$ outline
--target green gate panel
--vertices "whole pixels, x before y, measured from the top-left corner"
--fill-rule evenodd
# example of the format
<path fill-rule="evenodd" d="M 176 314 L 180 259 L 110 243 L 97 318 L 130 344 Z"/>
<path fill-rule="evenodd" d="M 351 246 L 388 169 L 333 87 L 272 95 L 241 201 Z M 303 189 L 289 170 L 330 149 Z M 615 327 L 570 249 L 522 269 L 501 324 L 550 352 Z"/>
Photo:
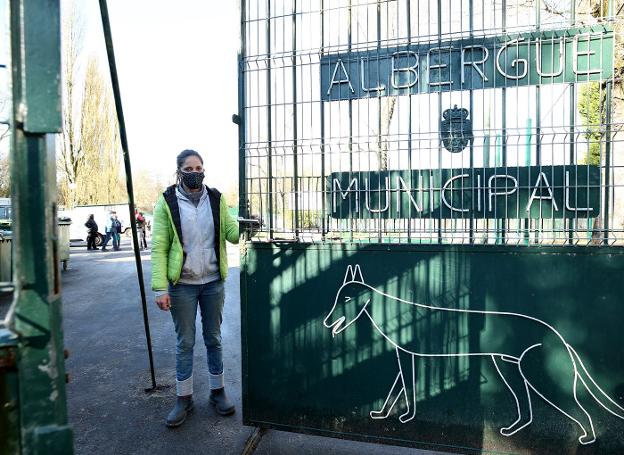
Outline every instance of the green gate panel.
<path fill-rule="evenodd" d="M 241 286 L 243 348 L 243 423 L 300 432 L 465 453 L 477 451 L 556 453 L 571 453 L 584 444 L 592 453 L 624 453 L 624 355 L 621 351 L 622 300 L 624 281 L 618 278 L 624 267 L 624 254 L 618 248 L 532 247 L 520 248 L 443 245 L 285 244 L 247 243 L 243 256 Z"/>

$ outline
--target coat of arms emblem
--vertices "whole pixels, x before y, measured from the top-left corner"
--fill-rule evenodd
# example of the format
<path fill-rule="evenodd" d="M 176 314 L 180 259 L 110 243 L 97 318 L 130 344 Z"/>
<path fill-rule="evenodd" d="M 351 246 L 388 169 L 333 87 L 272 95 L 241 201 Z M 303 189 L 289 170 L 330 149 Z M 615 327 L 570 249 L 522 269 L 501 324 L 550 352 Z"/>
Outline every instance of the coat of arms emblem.
<path fill-rule="evenodd" d="M 468 119 L 469 111 L 464 108 L 458 108 L 456 104 L 453 109 L 447 109 L 442 113 L 443 118 L 440 125 L 440 133 L 442 142 L 444 146 L 449 152 L 456 153 L 463 151 L 473 139 L 472 122 Z"/>

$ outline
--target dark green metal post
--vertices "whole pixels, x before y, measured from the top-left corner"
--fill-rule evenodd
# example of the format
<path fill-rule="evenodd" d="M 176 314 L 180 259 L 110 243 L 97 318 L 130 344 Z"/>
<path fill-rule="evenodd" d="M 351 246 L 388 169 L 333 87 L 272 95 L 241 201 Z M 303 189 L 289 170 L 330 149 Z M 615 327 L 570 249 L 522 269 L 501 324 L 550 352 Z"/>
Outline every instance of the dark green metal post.
<path fill-rule="evenodd" d="M 15 299 L 13 308 L 7 318 L 7 329 L 0 329 L 0 339 L 15 343 L 13 366 L 8 356 L 3 356 L 5 367 L 14 368 L 13 386 L 17 388 L 17 396 L 0 408 L 0 415 L 19 406 L 19 425 L 15 425 L 14 411 L 8 436 L 0 433 L 0 449 L 10 448 L 21 454 L 72 454 L 72 433 L 67 421 L 63 340 L 60 292 L 60 282 L 56 212 L 56 161 L 53 134 L 61 131 L 61 100 L 60 5 L 58 0 L 15 0 L 10 2 L 11 51 L 13 105 L 11 127 L 11 167 L 13 214 L 13 231 Z M 0 378 L 5 373 L 0 364 Z"/>

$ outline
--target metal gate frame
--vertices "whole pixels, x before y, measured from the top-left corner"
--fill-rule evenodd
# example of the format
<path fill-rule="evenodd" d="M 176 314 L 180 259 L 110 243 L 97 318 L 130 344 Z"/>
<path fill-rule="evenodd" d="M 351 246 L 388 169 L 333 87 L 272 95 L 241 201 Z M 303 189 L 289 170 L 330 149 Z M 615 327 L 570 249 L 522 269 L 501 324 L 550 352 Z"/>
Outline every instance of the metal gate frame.
<path fill-rule="evenodd" d="M 597 96 L 605 110 L 600 112 L 598 124 L 581 124 L 580 109 L 569 109 L 568 118 L 557 124 L 544 123 L 541 100 L 552 96 L 550 86 L 542 80 L 533 88 L 535 124 L 524 127 L 508 123 L 507 114 L 494 121 L 494 128 L 478 117 L 470 128 L 463 126 L 456 130 L 465 140 L 465 158 L 460 159 L 460 171 L 490 167 L 484 153 L 477 160 L 478 152 L 488 147 L 487 156 L 494 158 L 494 169 L 519 169 L 532 165 L 554 171 L 556 164 L 552 157 L 555 149 L 567 151 L 563 163 L 589 169 L 592 149 L 598 149 L 600 215 L 589 217 L 589 210 L 584 217 L 572 209 L 573 215 L 556 219 L 552 207 L 548 213 L 539 196 L 539 217 L 517 217 L 516 221 L 507 217 L 507 209 L 492 217 L 456 216 L 452 212 L 450 218 L 439 211 L 433 220 L 423 220 L 424 216 L 413 216 L 413 210 L 409 200 L 401 202 L 400 208 L 410 213 L 409 218 L 397 221 L 381 215 L 383 204 L 382 194 L 388 190 L 386 202 L 392 197 L 405 197 L 400 186 L 389 189 L 388 184 L 383 189 L 381 181 L 397 169 L 388 155 L 407 150 L 409 171 L 423 168 L 412 160 L 412 150 L 424 141 L 429 143 L 429 156 L 450 152 L 442 137 L 442 129 L 413 130 L 413 118 L 417 113 L 412 100 L 420 95 L 412 93 L 399 93 L 395 102 L 399 109 L 406 107 L 401 97 L 409 100 L 407 107 L 407 134 L 403 137 L 382 126 L 383 98 L 380 94 L 380 84 L 365 85 L 363 75 L 361 87 L 353 88 L 346 70 L 365 72 L 365 63 L 360 64 L 353 55 L 365 55 L 369 66 L 382 68 L 383 49 L 394 46 L 398 54 L 413 45 L 410 21 L 414 14 L 409 10 L 416 2 L 416 9 L 428 1 L 393 1 L 357 2 L 345 1 L 330 5 L 322 0 L 297 7 L 298 1 L 284 2 L 255 2 L 255 15 L 250 15 L 249 1 L 241 0 L 241 47 L 239 55 L 239 111 L 238 115 L 240 156 L 239 179 L 239 212 L 244 219 L 260 213 L 264 227 L 252 237 L 247 232 L 242 252 L 241 285 L 243 364 L 243 391 L 244 423 L 307 433 L 395 444 L 443 448 L 450 451 L 469 452 L 476 450 L 492 450 L 513 451 L 521 448 L 533 450 L 547 450 L 554 446 L 575 448 L 575 444 L 595 443 L 588 440 L 577 442 L 559 421 L 544 432 L 529 432 L 533 441 L 525 441 L 519 436 L 515 438 L 504 438 L 489 431 L 487 414 L 481 415 L 481 422 L 454 423 L 453 419 L 430 422 L 426 420 L 418 422 L 431 424 L 431 432 L 418 428 L 411 433 L 395 421 L 385 421 L 380 429 L 361 419 L 364 410 L 357 407 L 352 409 L 332 408 L 331 401 L 345 403 L 330 393 L 323 402 L 323 396 L 314 395 L 317 401 L 306 408 L 287 405 L 280 397 L 272 397 L 260 390 L 261 383 L 281 386 L 280 393 L 291 399 L 306 391 L 305 375 L 314 376 L 314 368 L 320 368 L 313 358 L 329 355 L 348 356 L 345 346 L 350 346 L 352 338 L 338 342 L 344 350 L 336 354 L 329 338 L 333 326 L 325 329 L 309 339 L 302 335 L 304 341 L 293 341 L 291 348 L 279 340 L 282 330 L 296 332 L 296 328 L 315 331 L 316 325 L 321 327 L 334 301 L 333 294 L 342 288 L 343 275 L 347 282 L 360 282 L 355 271 L 355 265 L 369 264 L 365 276 L 371 276 L 370 267 L 374 268 L 373 276 L 376 286 L 404 293 L 402 298 L 409 300 L 404 294 L 417 295 L 430 306 L 441 306 L 441 300 L 435 298 L 436 290 L 453 287 L 453 283 L 464 283 L 473 297 L 460 298 L 458 293 L 450 293 L 453 297 L 442 303 L 446 306 L 472 314 L 492 311 L 525 315 L 526 309 L 531 309 L 535 318 L 545 321 L 557 319 L 557 313 L 576 312 L 585 305 L 595 306 L 600 316 L 583 318 L 590 330 L 599 330 L 605 338 L 592 346 L 582 342 L 576 347 L 585 361 L 584 353 L 596 353 L 601 349 L 609 351 L 617 336 L 612 327 L 604 327 L 608 322 L 621 316 L 616 297 L 623 292 L 615 271 L 624 266 L 622 227 L 615 224 L 614 211 L 621 198 L 619 170 L 623 166 L 614 158 L 613 147 L 619 144 L 618 134 L 622 125 L 612 120 L 613 77 L 601 79 Z M 477 279 L 471 273 L 468 282 L 455 276 L 454 281 L 447 277 L 448 267 L 456 271 L 465 263 L 478 264 L 487 274 L 526 284 L 524 288 L 513 287 L 518 294 L 505 299 L 494 283 Z M 611 371 L 601 356 L 587 368 L 598 371 L 597 375 L 616 402 L 622 405 L 622 384 L 618 377 L 624 377 L 623 359 L 615 353 L 608 362 L 613 362 Z M 406 20 L 408 33 L 394 40 L 381 38 L 383 26 L 382 11 L 391 3 L 403 6 L 408 13 L 400 18 Z M 353 13 L 357 8 L 368 8 L 375 11 L 375 39 L 359 41 L 353 32 Z M 600 420 L 603 429 L 596 430 L 600 441 L 594 446 L 604 451 L 621 450 L 624 443 L 617 433 L 622 424 L 618 421 Z M 341 44 L 327 43 L 326 16 L 342 11 L 346 12 L 347 41 Z M 298 50 L 297 45 L 304 34 L 298 24 L 304 24 L 307 15 L 320 18 L 320 46 Z M 360 104 L 373 109 L 377 116 L 377 135 L 359 133 Z M 437 29 L 428 35 L 433 42 L 442 43 L 451 38 L 442 32 L 442 5 L 451 4 L 445 0 L 430 0 L 429 5 L 436 3 Z M 563 105 L 577 106 L 580 98 L 590 96 L 577 89 L 576 80 L 568 83 L 561 92 Z M 510 270 L 517 274 L 537 272 L 534 276 L 557 281 L 562 297 L 557 301 L 556 293 L 537 278 L 535 283 L 523 283 Z M 520 89 L 516 86 L 502 86 L 498 108 L 506 113 L 513 104 L 512 94 L 516 92 L 516 102 Z M 349 194 L 349 205 L 336 208 L 331 205 L 337 191 L 330 179 L 335 172 L 344 172 L 344 179 L 338 188 L 339 196 L 346 200 L 342 193 Z M 362 137 L 370 143 L 375 142 L 378 160 L 362 168 L 358 156 L 373 152 L 361 151 Z M 448 108 L 449 115 L 453 115 L 451 99 L 452 94 L 440 90 L 429 97 L 436 100 L 438 115 Z M 468 7 L 469 29 L 464 40 L 469 41 L 477 35 L 473 9 L 478 0 L 464 0 L 459 8 Z M 605 3 L 608 11 L 602 11 L 604 30 L 608 35 L 612 23 L 619 27 L 612 0 Z M 351 183 L 360 170 L 362 175 L 377 179 L 377 187 L 368 186 L 364 192 L 361 186 L 350 192 Z M 480 400 L 474 401 L 471 393 L 484 387 L 480 377 L 469 372 L 467 400 L 480 407 Z M 461 100 L 467 98 L 471 120 L 478 99 L 484 101 L 477 88 L 462 91 Z M 575 203 L 580 201 L 578 194 L 571 199 L 567 181 L 562 184 L 553 184 L 552 201 L 556 199 L 553 193 L 560 190 L 566 203 L 573 199 Z M 541 17 L 544 12 L 544 4 L 539 0 L 535 0 L 533 14 L 536 22 L 535 33 L 542 33 Z M 305 130 L 300 121 L 306 114 L 300 105 L 319 105 L 309 109 L 319 116 L 309 115 L 305 121 L 315 124 L 318 119 L 318 128 Z M 429 193 L 444 194 L 445 188 L 450 188 L 452 206 L 455 188 L 443 186 L 441 176 L 438 181 L 430 184 Z M 353 200 L 358 196 L 371 206 L 364 206 L 376 215 L 364 216 L 354 209 Z M 503 13 L 499 31 L 508 37 L 517 31 L 506 19 L 507 15 Z M 276 68 L 284 73 L 277 83 L 282 90 L 280 101 L 274 102 L 276 82 L 270 79 Z M 293 362 L 285 358 L 289 349 L 305 353 L 308 357 L 305 361 Z M 411 275 L 412 283 L 424 286 L 429 294 L 422 295 L 415 289 L 398 284 Z M 572 3 L 565 27 L 577 26 L 576 3 Z M 305 159 L 312 165 L 313 175 L 319 181 L 314 185 L 302 171 Z M 494 11 L 512 9 L 513 0 L 494 1 Z M 330 81 L 329 91 L 320 90 L 314 82 L 316 71 L 309 68 L 317 66 L 321 68 L 318 72 L 321 85 Z M 276 23 L 281 23 L 284 42 L 272 49 L 276 35 Z M 587 276 L 600 283 L 592 294 L 582 282 Z M 336 117 L 346 120 L 347 126 L 339 127 L 337 136 L 330 130 Z M 437 279 L 422 275 L 422 263 L 438 273 Z M 559 332 L 567 341 L 575 337 L 569 326 Z M 292 380 L 287 383 L 271 377 L 278 371 Z M 344 115 L 332 111 L 331 103 L 344 105 Z M 290 376 L 285 365 L 301 369 L 301 375 Z M 586 195 L 595 184 L 578 180 L 576 186 L 586 186 Z M 291 136 L 280 135 L 281 121 L 290 129 Z M 316 92 L 307 97 L 302 95 L 302 88 L 309 89 L 310 85 Z M 387 145 L 389 138 L 404 143 L 393 148 Z M 275 369 L 263 368 L 262 362 L 275 362 Z M 440 157 L 435 168 L 442 175 L 443 161 Z M 338 91 L 335 100 L 330 94 L 336 80 Z M 261 126 L 267 131 L 264 135 L 250 132 Z M 271 5 L 282 4 L 282 11 L 271 12 Z M 469 187 L 476 188 L 475 179 L 480 176 L 473 173 Z M 258 321 L 264 321 L 264 333 L 255 328 Z M 549 431 L 564 439 L 553 443 Z M 492 129 L 498 130 L 498 139 L 485 132 Z M 507 185 L 498 188 L 494 178 L 495 191 L 508 191 Z M 247 44 L 255 39 L 255 52 L 248 49 Z M 340 68 L 338 59 L 344 56 L 347 65 Z M 310 81 L 306 82 L 303 68 L 310 71 Z M 286 313 L 291 316 L 289 322 L 280 325 Z M 276 164 L 280 159 L 288 165 L 279 169 Z M 311 212 L 319 207 L 321 215 L 316 218 Z M 435 434 L 436 430 L 446 432 L 445 439 Z M 339 161 L 337 168 L 331 165 L 332 156 Z M 336 69 L 344 69 L 345 81 L 342 73 L 336 78 Z M 305 135 L 306 130 L 318 132 L 318 136 Z M 397 259 L 402 264 L 400 270 L 392 263 Z M 264 17 L 259 11 L 261 3 L 265 4 Z M 348 337 L 346 332 L 342 334 L 335 333 L 334 343 L 339 336 Z M 552 24 L 545 24 L 544 33 L 552 29 Z M 586 164 L 581 161 L 580 153 L 585 153 Z M 260 176 L 258 169 L 266 169 L 266 175 Z M 286 213 L 287 204 L 291 209 L 288 221 Z M 280 210 L 283 216 L 281 222 L 276 216 Z M 480 438 L 471 433 L 477 427 Z M 321 156 L 320 164 L 314 161 L 315 156 Z M 443 400 L 450 413 L 453 407 Z M 265 38 L 265 48 L 257 42 Z M 384 166 L 382 158 L 384 150 L 387 155 Z M 490 148 L 492 140 L 495 144 L 493 155 Z M 360 82 L 360 78 L 355 76 L 353 85 Z M 375 384 L 375 379 L 366 378 L 370 384 Z M 472 198 L 469 203 L 474 207 L 477 202 Z M 517 194 L 521 193 L 522 185 L 518 184 Z M 287 326 L 296 320 L 297 327 Z M 384 269 L 397 272 L 383 274 Z M 436 334 L 427 332 L 430 340 Z M 286 12 L 286 3 L 293 7 Z M 453 437 L 447 433 L 451 430 L 456 433 Z M 446 178 L 457 177 L 451 172 Z M 527 303 L 522 303 L 518 296 L 523 297 Z M 286 47 L 287 37 L 292 46 Z M 469 330 L 465 335 L 475 337 Z M 314 10 L 317 2 L 321 10 Z M 586 52 L 590 52 L 589 38 Z M 481 128 L 474 127 L 480 120 Z M 290 198 L 286 204 L 285 192 Z M 410 255 L 419 259 L 410 261 Z M 583 207 L 570 203 L 570 207 Z M 480 411 L 487 412 L 485 408 L 478 407 Z M 278 318 L 277 326 L 272 318 Z M 519 150 L 527 149 L 526 155 Z M 587 57 L 588 68 L 591 57 Z M 490 291 L 495 297 L 487 296 Z M 276 114 L 282 108 L 284 113 Z"/>

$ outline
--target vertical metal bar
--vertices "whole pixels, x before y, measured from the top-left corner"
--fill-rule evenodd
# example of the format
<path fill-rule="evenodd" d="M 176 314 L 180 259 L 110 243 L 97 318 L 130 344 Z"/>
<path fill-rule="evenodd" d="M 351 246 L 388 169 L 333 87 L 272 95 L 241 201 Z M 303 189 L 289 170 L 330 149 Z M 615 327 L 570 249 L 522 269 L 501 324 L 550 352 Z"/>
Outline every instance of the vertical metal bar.
<path fill-rule="evenodd" d="M 610 208 L 609 201 L 610 197 L 611 173 L 612 129 L 612 90 L 613 76 L 606 82 L 605 105 L 606 112 L 605 151 L 605 184 L 603 229 L 603 243 L 608 246 L 609 238 L 609 227 Z M 608 0 L 606 16 L 611 19 L 614 13 L 613 4 L 613 0 Z M 614 60 L 612 60 L 611 65 L 614 66 Z"/>
<path fill-rule="evenodd" d="M 500 166 L 507 167 L 507 92 L 506 81 L 505 84 L 502 88 L 502 96 L 501 109 L 502 121 L 501 142 L 500 146 L 501 154 L 501 163 L 495 162 L 495 166 L 502 165 Z M 496 243 L 505 243 L 506 239 L 506 220 L 498 218 L 496 224 Z M 502 0 L 501 15 L 502 13 L 502 30 L 505 35 L 507 34 L 507 0 Z"/>
<path fill-rule="evenodd" d="M 321 158 L 321 187 L 323 191 L 321 202 L 322 228 L 321 237 L 322 241 L 325 241 L 325 236 L 327 231 L 326 208 L 326 199 L 327 195 L 331 189 L 326 187 L 325 149 L 325 106 L 322 95 L 320 101 L 320 130 L 321 142 L 320 146 Z M 321 55 L 323 54 L 325 45 L 324 41 L 325 31 L 325 15 L 324 0 L 320 0 L 321 41 L 320 50 Z"/>
<path fill-rule="evenodd" d="M 246 140 L 247 136 L 246 109 L 247 102 L 246 95 L 246 76 L 245 69 L 247 53 L 247 0 L 240 0 L 239 4 L 240 32 L 240 40 L 238 58 L 238 114 L 239 118 L 238 129 L 239 153 L 239 217 L 249 218 L 249 205 L 253 199 L 253 171 L 249 170 L 252 177 L 250 182 L 246 182 L 247 161 Z M 248 254 L 241 254 L 240 261 L 239 289 L 240 295 L 241 350 L 243 354 L 241 359 L 242 395 L 243 402 L 247 402 L 248 390 L 247 372 L 248 368 L 248 358 L 247 354 L 248 340 L 247 294 L 248 286 Z M 259 200 L 262 201 L 262 179 L 258 178 L 260 191 Z M 262 202 L 259 203 L 260 217 L 262 217 Z M 249 232 L 243 240 L 248 240 L 250 236 Z M 254 141 L 250 133 L 250 142 Z M 248 160 L 252 163 L 251 155 Z M 259 53 L 256 47 L 256 54 Z M 250 93 L 254 91 L 250 89 Z"/>
<path fill-rule="evenodd" d="M 349 129 L 348 133 L 349 137 L 348 143 L 349 161 L 349 181 L 351 181 L 353 169 L 353 102 L 352 97 L 349 97 L 348 104 Z M 348 5 L 348 49 L 349 61 L 351 60 L 352 44 L 352 1 L 349 0 Z M 351 215 L 349 220 L 350 230 L 350 241 L 353 241 L 354 235 L 354 221 Z"/>
<path fill-rule="evenodd" d="M 539 81 L 536 85 L 536 125 L 535 123 L 536 131 L 535 137 L 536 145 L 536 166 L 538 166 L 538 171 L 541 172 L 542 160 L 541 147 L 542 143 L 541 130 L 541 87 Z M 542 203 L 540 199 L 539 212 L 541 217 L 536 221 L 537 225 L 535 231 L 535 243 L 539 243 L 544 240 L 544 220 L 542 216 Z M 541 0 L 535 0 L 536 26 L 536 31 L 539 33 L 541 29 Z"/>
<path fill-rule="evenodd" d="M 606 81 L 605 106 L 606 111 L 605 150 L 605 171 L 604 169 L 605 179 L 604 206 L 603 225 L 603 244 L 608 246 L 609 240 L 609 233 L 610 225 L 609 220 L 610 216 L 611 162 L 612 136 L 612 106 L 612 78 Z M 612 0 L 610 0 L 608 14 L 612 15 Z"/>
<path fill-rule="evenodd" d="M 382 170 L 382 160 L 384 159 L 382 141 L 382 98 L 379 92 L 377 92 L 378 116 L 378 133 L 377 144 L 379 156 L 378 165 L 378 170 Z M 377 45 L 377 57 L 376 62 L 379 75 L 379 57 L 381 49 L 381 0 L 377 0 L 376 11 L 376 23 Z M 383 221 L 381 212 L 379 212 L 377 217 L 378 221 L 378 240 L 381 244 L 382 238 L 382 227 Z M 381 207 L 381 198 L 382 194 L 381 189 L 381 179 L 379 176 L 378 181 L 378 187 L 379 191 L 377 193 L 378 207 Z M 369 179 L 369 195 L 371 183 Z"/>
<path fill-rule="evenodd" d="M 536 165 L 541 167 L 541 91 L 540 80 L 536 86 Z M 536 25 L 536 29 L 539 35 L 541 28 L 541 0 L 535 0 Z"/>
<path fill-rule="evenodd" d="M 273 195 L 273 184 L 272 127 L 272 79 L 271 75 L 272 71 L 271 56 L 271 0 L 266 0 L 266 5 L 267 17 L 266 21 L 267 69 L 266 85 L 267 133 L 267 159 L 268 171 L 267 175 L 268 195 L 269 227 L 269 239 L 274 239 L 274 218 Z"/>
<path fill-rule="evenodd" d="M 246 75 L 245 71 L 246 43 L 247 36 L 246 31 L 246 0 L 240 0 L 240 40 L 238 56 L 238 135 L 239 157 L 239 217 L 249 218 L 249 209 L 248 204 L 249 198 L 246 177 L 246 168 L 247 164 L 246 157 L 246 102 L 245 83 Z"/>
<path fill-rule="evenodd" d="M 412 90 L 408 90 L 408 140 L 407 144 L 408 156 L 408 162 L 410 189 L 414 187 L 412 174 L 413 176 L 412 149 L 413 151 L 412 134 Z M 407 31 L 408 50 L 411 50 L 412 37 L 411 18 L 411 0 L 406 0 Z M 412 205 L 408 202 L 408 210 L 407 231 L 408 243 L 411 243 L 412 239 L 412 235 L 411 231 L 412 225 Z"/>
<path fill-rule="evenodd" d="M 297 33 L 296 20 L 297 0 L 293 0 L 292 21 L 292 28 L 291 32 L 292 40 L 292 57 L 291 61 L 292 67 L 292 95 L 293 117 L 293 162 L 294 208 L 295 212 L 294 221 L 295 238 L 299 241 L 299 191 L 298 168 L 298 117 L 297 94 L 297 76 L 296 53 L 296 45 Z"/>
<path fill-rule="evenodd" d="M 474 198 L 471 198 L 471 211 L 469 223 L 469 243 L 474 245 L 475 239 L 475 203 Z M 471 178 L 471 194 L 474 194 L 475 181 L 474 170 L 474 138 L 470 141 L 469 150 L 469 163 Z M 474 39 L 474 0 L 469 0 L 468 9 L 469 7 L 469 35 L 471 40 Z M 469 106 L 470 114 L 474 130 L 474 92 L 471 87 L 469 94 Z M 459 69 L 463 72 L 463 67 Z"/>
<path fill-rule="evenodd" d="M 437 35 L 438 47 L 442 47 L 442 41 L 441 37 L 442 33 L 442 0 L 437 0 Z M 438 164 L 439 184 L 442 185 L 442 143 L 438 140 Z M 443 243 L 442 228 L 442 212 L 440 209 L 439 214 L 437 231 L 438 241 L 439 244 Z M 438 113 L 437 118 L 440 119 L 442 112 L 442 84 L 438 88 Z M 429 191 L 433 192 L 432 184 Z M 440 75 L 442 73 L 438 70 Z"/>
<path fill-rule="evenodd" d="M 131 163 L 121 99 L 120 88 L 117 72 L 111 31 L 106 0 L 100 0 L 99 3 L 110 72 L 116 110 L 121 144 L 122 148 L 125 167 L 127 192 L 129 197 L 129 206 L 131 226 L 133 235 L 133 246 L 142 304 L 143 319 L 146 339 L 148 349 L 150 370 L 152 385 L 152 389 L 156 389 L 156 384 L 151 339 L 143 274 L 136 224 L 135 209 Z"/>
<path fill-rule="evenodd" d="M 569 161 L 570 165 L 575 165 L 575 142 L 574 138 L 575 134 L 575 119 L 576 105 L 575 84 L 570 82 L 568 90 L 569 90 L 569 133 L 570 137 L 569 144 Z M 573 245 L 575 231 L 578 225 L 578 214 L 575 213 L 574 218 L 569 218 L 568 223 L 568 243 Z M 573 27 L 575 23 L 576 0 L 571 0 L 570 5 L 570 18 L 569 23 L 570 27 Z M 565 46 L 565 41 L 561 44 Z"/>
<path fill-rule="evenodd" d="M 10 160 L 13 233 L 13 280 L 15 285 L 14 302 L 7 316 L 6 328 L 1 335 L 15 357 L 2 366 L 9 366 L 9 375 L 0 366 L 0 400 L 0 452 L 30 454 L 48 452 L 73 454 L 71 430 L 67 423 L 67 416 L 59 262 L 56 211 L 56 161 L 53 134 L 61 131 L 61 102 L 59 82 L 61 74 L 61 20 L 59 0 L 40 2 L 13 0 L 9 2 L 11 45 L 11 90 L 12 94 Z M 10 399 L 5 401 L 7 391 Z"/>

